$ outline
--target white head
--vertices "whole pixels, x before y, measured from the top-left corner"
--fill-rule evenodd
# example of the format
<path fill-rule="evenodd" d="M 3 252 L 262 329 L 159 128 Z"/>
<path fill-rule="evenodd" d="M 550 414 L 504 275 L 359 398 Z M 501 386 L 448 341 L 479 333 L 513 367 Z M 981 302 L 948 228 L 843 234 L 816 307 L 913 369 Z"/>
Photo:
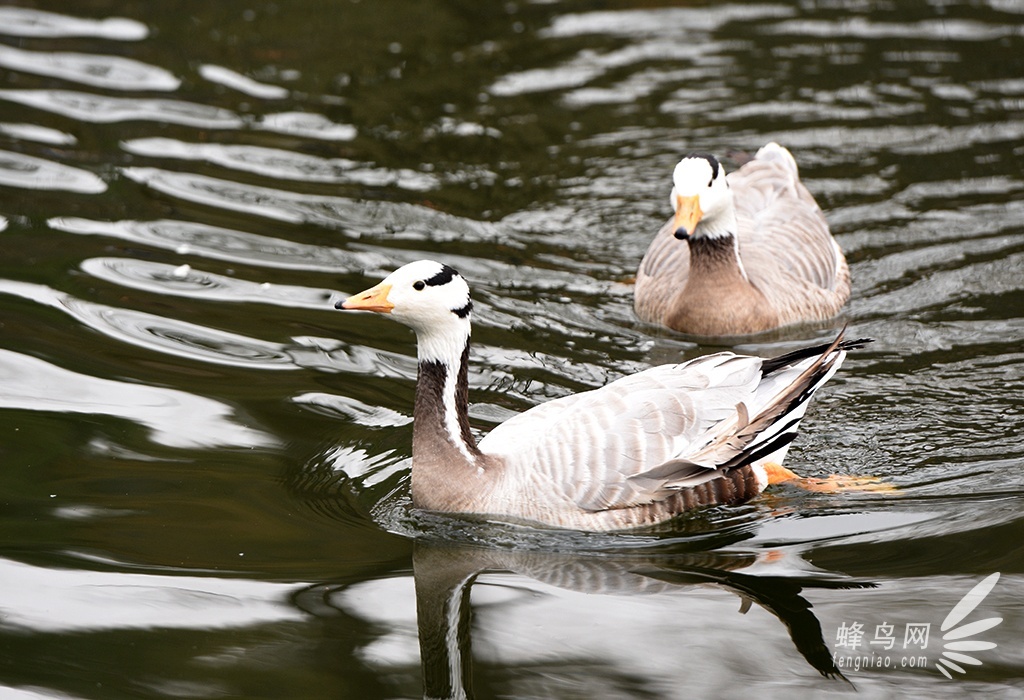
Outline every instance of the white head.
<path fill-rule="evenodd" d="M 671 201 L 675 214 L 674 232 L 677 238 L 686 239 L 692 236 L 717 237 L 735 233 L 735 215 L 732 202 L 732 195 L 727 182 L 725 170 L 713 155 L 693 154 L 685 157 L 674 168 Z M 698 231 L 698 223 L 703 224 Z"/>
<path fill-rule="evenodd" d="M 470 333 L 470 315 L 472 307 L 468 285 L 462 276 L 451 267 L 429 260 L 420 260 L 403 266 L 390 274 L 376 286 L 336 304 L 336 308 L 351 310 L 365 310 L 388 314 L 392 318 L 410 327 L 417 333 L 420 358 L 451 361 L 453 353 L 458 360 Z"/>

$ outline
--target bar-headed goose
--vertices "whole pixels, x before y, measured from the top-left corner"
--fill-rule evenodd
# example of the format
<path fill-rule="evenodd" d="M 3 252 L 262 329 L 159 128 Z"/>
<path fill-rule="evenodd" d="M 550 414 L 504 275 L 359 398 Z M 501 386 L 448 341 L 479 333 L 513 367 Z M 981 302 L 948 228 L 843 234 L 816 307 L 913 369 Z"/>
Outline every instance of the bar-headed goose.
<path fill-rule="evenodd" d="M 637 315 L 643 320 L 695 335 L 716 336 L 751 334 L 799 322 L 828 320 L 837 314 L 850 296 L 850 274 L 843 253 L 831 235 L 826 220 L 813 197 L 799 180 L 796 162 L 789 151 L 774 142 L 762 147 L 753 158 L 727 177 L 720 162 L 711 155 L 687 155 L 674 169 L 671 201 L 675 214 L 656 235 L 638 268 L 634 304 Z"/>
<path fill-rule="evenodd" d="M 472 302 L 466 281 L 452 267 L 425 260 L 404 265 L 371 289 L 336 303 L 336 308 L 380 312 L 414 329 L 418 344 L 418 376 L 415 399 L 412 456 L 412 495 L 414 507 L 441 512 L 485 515 L 582 530 L 618 530 L 653 524 L 700 505 L 743 502 L 755 496 L 770 483 L 797 478 L 780 465 L 813 393 L 836 372 L 849 349 L 868 341 L 841 340 L 768 359 L 722 352 L 679 364 L 658 366 L 620 379 L 598 389 L 549 401 L 504 422 L 476 443 L 468 419 L 468 366 Z"/>

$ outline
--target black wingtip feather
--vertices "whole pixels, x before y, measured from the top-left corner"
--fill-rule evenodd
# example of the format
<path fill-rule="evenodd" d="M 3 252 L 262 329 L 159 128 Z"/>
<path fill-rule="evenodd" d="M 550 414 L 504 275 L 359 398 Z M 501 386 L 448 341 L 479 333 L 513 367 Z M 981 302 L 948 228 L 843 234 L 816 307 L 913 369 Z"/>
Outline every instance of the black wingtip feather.
<path fill-rule="evenodd" d="M 805 359 L 821 355 L 834 345 L 837 349 L 846 351 L 861 348 L 875 340 L 871 338 L 861 338 L 854 340 L 841 340 L 844 330 L 837 338 L 838 342 L 817 345 L 799 349 L 773 358 L 765 359 L 762 363 L 762 374 L 767 375 Z"/>

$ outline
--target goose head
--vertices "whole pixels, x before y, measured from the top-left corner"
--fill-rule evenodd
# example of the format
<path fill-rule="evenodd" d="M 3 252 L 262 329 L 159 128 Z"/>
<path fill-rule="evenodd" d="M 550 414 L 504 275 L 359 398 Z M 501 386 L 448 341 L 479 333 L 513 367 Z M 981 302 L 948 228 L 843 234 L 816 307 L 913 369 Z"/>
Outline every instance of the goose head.
<path fill-rule="evenodd" d="M 400 267 L 375 286 L 336 304 L 337 309 L 370 311 L 383 314 L 412 328 L 417 334 L 420 358 L 449 361 L 455 352 L 456 358 L 465 346 L 470 333 L 470 315 L 472 307 L 468 285 L 463 277 L 451 267 L 429 260 L 421 260 Z"/>
<path fill-rule="evenodd" d="M 732 195 L 726 180 L 726 173 L 717 159 L 713 155 L 694 154 L 684 157 L 676 166 L 673 173 L 673 188 L 671 194 L 671 201 L 675 214 L 673 228 L 675 237 L 682 240 L 703 237 L 713 238 L 735 233 L 735 217 L 732 201 Z"/>

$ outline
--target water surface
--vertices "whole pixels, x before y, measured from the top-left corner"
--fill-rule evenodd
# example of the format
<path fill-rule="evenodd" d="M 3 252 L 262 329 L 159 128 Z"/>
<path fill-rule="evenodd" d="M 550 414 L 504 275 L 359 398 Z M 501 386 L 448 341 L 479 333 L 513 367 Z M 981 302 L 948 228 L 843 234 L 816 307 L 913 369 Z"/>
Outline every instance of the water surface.
<path fill-rule="evenodd" d="M 24 698 L 317 697 L 637 698 L 853 696 L 1024 696 L 1024 516 L 1024 11 L 1005 0 L 882 5 L 853 1 L 683 4 L 564 2 L 118 3 L 99 0 L 77 8 L 48 1 L 0 8 L 0 640 L 1 694 Z M 559 533 L 425 516 L 409 509 L 407 483 L 416 356 L 410 331 L 385 319 L 334 312 L 332 301 L 366 287 L 400 264 L 428 256 L 454 265 L 472 282 L 476 312 L 470 375 L 472 421 L 480 432 L 520 410 L 649 366 L 720 349 L 635 320 L 629 283 L 649 241 L 668 214 L 669 171 L 682 153 L 750 151 L 772 139 L 792 149 L 851 264 L 854 294 L 842 319 L 747 339 L 738 350 L 767 355 L 832 337 L 843 324 L 876 342 L 852 356 L 810 409 L 787 465 L 805 475 L 876 474 L 898 486 L 900 493 L 812 494 L 779 487 L 752 504 L 695 514 L 669 531 L 613 535 Z"/>

